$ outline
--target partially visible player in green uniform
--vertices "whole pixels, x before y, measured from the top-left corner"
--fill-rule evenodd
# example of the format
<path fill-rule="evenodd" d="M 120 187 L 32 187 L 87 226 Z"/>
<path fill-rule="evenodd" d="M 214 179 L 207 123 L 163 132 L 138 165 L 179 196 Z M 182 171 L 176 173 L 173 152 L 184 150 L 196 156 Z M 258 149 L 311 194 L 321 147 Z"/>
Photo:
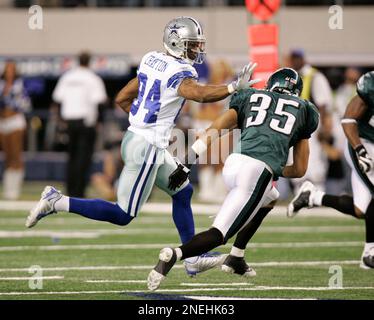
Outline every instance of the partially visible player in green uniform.
<path fill-rule="evenodd" d="M 291 202 L 288 209 L 288 215 L 292 217 L 301 209 L 305 207 L 312 207 L 325 206 L 330 207 L 359 219 L 365 219 L 366 227 L 366 243 L 361 258 L 360 267 L 364 269 L 374 269 L 374 164 L 372 158 L 374 155 L 374 70 L 361 76 L 357 84 L 357 94 L 349 103 L 346 109 L 345 114 L 341 122 L 346 136 L 349 142 L 346 152 L 346 157 L 352 169 L 351 181 L 353 193 L 353 197 L 348 195 L 337 196 L 325 194 L 308 181 L 303 184 L 299 192 Z"/>
<path fill-rule="evenodd" d="M 319 114 L 316 107 L 308 101 L 300 99 L 299 95 L 302 90 L 302 80 L 294 69 L 284 68 L 272 74 L 268 81 L 266 90 L 249 89 L 240 91 L 232 97 L 229 110 L 216 120 L 212 125 L 192 146 L 188 153 L 188 163 L 194 162 L 220 134 L 222 130 L 238 127 L 241 131 L 239 148 L 227 158 L 223 171 L 223 177 L 229 192 L 210 229 L 194 236 L 191 241 L 175 249 L 165 248 L 161 250 L 158 263 L 148 276 L 148 289 L 153 290 L 157 289 L 176 261 L 205 252 L 225 243 L 237 233 L 237 236 L 231 251 L 222 266 L 223 271 L 248 276 L 255 276 L 255 271 L 247 265 L 244 259 L 244 252 L 247 244 L 260 225 L 263 219 L 272 208 L 279 195 L 272 182 L 280 176 L 291 178 L 302 177 L 305 173 L 308 165 L 309 151 L 309 144 L 308 140 L 317 127 L 319 120 Z M 171 187 L 178 187 L 187 177 L 183 165 L 179 164 L 178 168 L 171 174 L 169 179 Z M 289 150 L 292 146 L 294 161 L 292 165 L 286 166 Z"/>

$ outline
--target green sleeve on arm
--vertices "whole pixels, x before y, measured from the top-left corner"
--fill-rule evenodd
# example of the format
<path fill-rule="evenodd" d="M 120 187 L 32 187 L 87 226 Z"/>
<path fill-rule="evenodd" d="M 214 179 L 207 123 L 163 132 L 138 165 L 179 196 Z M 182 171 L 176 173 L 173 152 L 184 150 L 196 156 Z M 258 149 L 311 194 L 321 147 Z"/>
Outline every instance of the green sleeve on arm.
<path fill-rule="evenodd" d="M 238 117 L 238 124 L 241 124 L 244 117 L 244 112 L 245 102 L 248 96 L 248 93 L 250 93 L 250 90 L 241 90 L 241 91 L 234 93 L 231 98 L 229 106 L 230 109 L 234 109 L 237 113 Z"/>
<path fill-rule="evenodd" d="M 309 139 L 313 132 L 317 129 L 319 122 L 319 112 L 315 105 L 309 102 L 308 101 L 308 105 L 306 109 L 307 115 L 306 123 L 304 131 L 302 135 L 301 134 L 301 139 Z"/>
<path fill-rule="evenodd" d="M 374 87 L 374 72 L 369 72 L 361 76 L 357 83 L 356 89 L 357 93 L 367 104 L 372 98 Z"/>

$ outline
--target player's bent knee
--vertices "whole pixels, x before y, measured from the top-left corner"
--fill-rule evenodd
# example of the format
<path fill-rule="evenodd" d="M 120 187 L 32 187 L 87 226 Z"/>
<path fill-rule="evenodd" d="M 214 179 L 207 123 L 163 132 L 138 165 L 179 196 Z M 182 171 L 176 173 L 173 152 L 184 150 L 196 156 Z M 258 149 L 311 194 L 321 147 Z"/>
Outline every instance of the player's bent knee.
<path fill-rule="evenodd" d="M 193 188 L 191 183 L 188 183 L 185 187 L 172 196 L 173 199 L 178 200 L 188 200 L 188 201 L 192 198 L 193 192 Z"/>
<path fill-rule="evenodd" d="M 135 217 L 133 217 L 128 214 L 124 212 L 122 217 L 120 218 L 119 219 L 116 224 L 120 226 L 125 226 L 129 224 L 134 218 Z"/>
<path fill-rule="evenodd" d="M 123 210 L 122 206 L 118 203 L 117 202 L 118 211 L 118 215 L 116 220 L 115 223 L 116 224 L 120 226 L 125 226 L 129 224 L 134 218 L 133 216 L 132 216 L 124 210 Z"/>

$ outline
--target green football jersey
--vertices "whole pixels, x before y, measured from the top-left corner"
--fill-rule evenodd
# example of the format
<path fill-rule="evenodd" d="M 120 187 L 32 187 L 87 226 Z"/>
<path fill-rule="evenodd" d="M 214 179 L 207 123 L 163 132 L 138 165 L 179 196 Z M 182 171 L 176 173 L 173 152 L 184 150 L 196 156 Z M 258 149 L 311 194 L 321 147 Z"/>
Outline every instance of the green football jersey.
<path fill-rule="evenodd" d="M 367 109 L 364 115 L 361 119 L 357 121 L 359 133 L 359 136 L 368 140 L 374 143 L 374 71 L 372 71 L 367 73 L 360 77 L 359 81 L 357 83 L 357 92 L 360 97 L 364 100 L 366 105 L 367 105 Z"/>
<path fill-rule="evenodd" d="M 302 99 L 296 96 L 274 92 L 253 89 L 249 89 L 240 91 L 232 96 L 229 107 L 237 111 L 238 117 L 238 126 L 241 130 L 241 135 L 239 144 L 234 152 L 241 153 L 265 162 L 273 171 L 275 178 L 282 175 L 282 171 L 287 161 L 290 147 L 294 146 L 300 139 L 308 139 L 318 126 L 319 120 L 319 113 L 317 109 L 311 102 Z"/>

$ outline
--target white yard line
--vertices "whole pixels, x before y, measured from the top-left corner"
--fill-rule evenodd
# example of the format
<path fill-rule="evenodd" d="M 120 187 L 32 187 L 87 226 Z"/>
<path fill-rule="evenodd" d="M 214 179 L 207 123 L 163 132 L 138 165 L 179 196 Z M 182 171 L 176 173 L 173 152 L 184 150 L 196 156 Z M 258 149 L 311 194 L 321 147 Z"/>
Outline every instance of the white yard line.
<path fill-rule="evenodd" d="M 83 266 L 61 267 L 47 267 L 43 268 L 43 272 L 50 271 L 97 271 L 120 270 L 150 270 L 155 266 L 153 265 L 135 265 L 131 266 Z M 28 272 L 29 268 L 1 268 L 0 272 Z M 184 266 L 182 265 L 177 265 L 173 267 L 176 268 L 184 268 Z"/>
<path fill-rule="evenodd" d="M 14 246 L 0 247 L 0 252 L 26 251 L 30 250 L 47 251 L 53 251 L 74 250 L 128 250 L 135 249 L 133 250 L 144 249 L 160 249 L 166 246 L 178 246 L 178 244 L 113 244 L 91 245 L 58 245 L 36 246 Z"/>
<path fill-rule="evenodd" d="M 10 252 L 34 250 L 43 251 L 53 251 L 76 250 L 128 250 L 135 249 L 133 250 L 146 249 L 160 249 L 167 246 L 171 246 L 174 247 L 179 245 L 177 244 L 163 243 L 165 244 L 158 243 L 153 244 L 97 244 L 75 245 L 56 245 L 34 246 L 6 246 L 0 247 L 0 252 Z M 253 248 L 313 248 L 330 247 L 334 248 L 341 247 L 360 247 L 364 244 L 360 241 L 343 241 L 345 242 L 338 241 L 334 242 L 330 241 L 331 242 L 297 242 L 263 243 L 251 243 L 246 247 Z"/>
<path fill-rule="evenodd" d="M 374 290 L 374 287 L 300 287 L 278 286 L 255 286 L 257 287 L 249 288 L 236 288 L 235 290 L 254 291 L 258 291 L 279 290 L 286 290 L 305 291 L 323 291 L 344 290 Z"/>
<path fill-rule="evenodd" d="M 144 284 L 142 283 L 147 283 L 147 280 L 107 280 L 103 279 L 105 280 L 87 280 L 84 282 L 89 283 L 131 283 L 131 284 L 135 283 L 139 283 Z"/>
<path fill-rule="evenodd" d="M 295 261 L 273 262 L 258 262 L 248 263 L 253 267 L 279 267 L 298 266 L 314 266 L 335 265 L 357 265 L 361 262 L 358 260 L 344 260 L 340 261 L 338 260 L 336 261 Z"/>
<path fill-rule="evenodd" d="M 249 298 L 239 297 L 229 297 L 221 296 L 223 297 L 217 296 L 200 296 L 202 295 L 196 296 L 189 296 L 185 295 L 184 297 L 189 299 L 196 300 L 243 300 L 318 300 L 315 298 L 253 298 L 247 297 Z"/>
<path fill-rule="evenodd" d="M 90 227 L 93 226 L 98 225 L 102 226 L 102 222 L 79 218 L 79 216 L 68 216 L 65 214 L 60 214 L 57 216 L 55 216 L 51 219 L 43 219 L 43 226 L 57 226 L 61 225 L 78 226 L 86 226 Z M 138 219 L 138 223 L 146 225 L 151 224 L 151 225 L 158 224 L 171 224 L 171 216 L 164 215 L 158 216 L 154 215 L 152 216 L 140 216 Z M 2 215 L 1 208 L 0 210 L 0 225 L 19 225 L 23 228 L 26 218 L 26 214 L 25 212 L 25 218 L 1 217 Z M 200 217 L 204 219 L 207 217 Z"/>
<path fill-rule="evenodd" d="M 0 277 L 0 281 L 13 281 L 30 280 L 57 280 L 64 279 L 64 276 L 46 276 L 38 277 L 35 276 L 31 277 Z"/>
<path fill-rule="evenodd" d="M 247 288 L 224 288 L 220 287 L 208 288 L 175 289 L 160 289 L 154 292 L 157 293 L 169 293 L 176 292 L 180 293 L 189 292 L 201 292 L 234 291 L 272 291 L 283 290 L 306 291 L 315 291 L 356 290 L 374 290 L 374 287 L 345 287 L 341 288 L 319 287 L 286 287 L 278 286 L 274 287 L 268 286 L 257 286 L 259 287 Z M 34 292 L 0 292 L 0 296 L 16 296 L 39 295 L 68 295 L 87 294 L 91 294 L 126 293 L 151 293 L 150 291 L 142 290 L 98 290 L 94 291 L 52 291 L 40 292 L 42 291 Z"/>
<path fill-rule="evenodd" d="M 331 265 L 357 265 L 361 262 L 358 260 L 336 260 L 332 261 L 288 261 L 252 262 L 254 263 L 249 262 L 250 265 L 254 267 L 265 267 L 282 266 L 286 267 L 291 266 L 308 266 Z M 50 271 L 96 271 L 119 270 L 151 270 L 155 265 L 126 265 L 124 266 L 77 266 L 55 267 L 47 267 L 43 268 L 43 272 Z M 28 272 L 29 268 L 0 268 L 0 272 Z M 174 266 L 174 268 L 184 268 L 183 264 L 179 264 Z"/>
<path fill-rule="evenodd" d="M 126 236 L 130 235 L 161 234 L 177 234 L 177 230 L 172 226 L 165 228 L 139 228 L 117 229 L 91 229 L 71 231 L 69 230 L 36 230 L 14 231 L 0 231 L 0 238 L 22 238 L 39 237 L 62 238 L 72 238 L 93 239 L 110 235 L 121 235 Z M 272 233 L 270 234 L 279 233 L 353 233 L 364 232 L 364 227 L 356 226 L 346 226 L 329 227 L 327 226 L 315 227 L 295 226 L 285 227 L 279 226 L 281 227 L 262 227 L 257 233 Z M 195 232 L 200 232 L 206 229 L 203 228 L 197 228 Z"/>
<path fill-rule="evenodd" d="M 233 287 L 253 286 L 253 284 L 246 282 L 243 282 L 239 283 L 180 283 L 180 286 L 195 287 L 214 287 L 221 286 L 226 287 L 224 286 Z M 131 284 L 135 283 L 139 283 L 144 284 L 142 283 L 147 283 L 147 280 L 115 280 L 103 279 L 101 280 L 87 280 L 84 282 L 89 283 L 127 283 Z"/>
<path fill-rule="evenodd" d="M 23 238 L 46 237 L 52 238 L 71 239 L 95 239 L 104 234 L 98 232 L 86 231 L 60 231 L 40 230 L 34 231 L 29 231 L 0 231 L 0 238 Z"/>
<path fill-rule="evenodd" d="M 267 226 L 259 228 L 258 233 L 315 233 L 347 233 L 364 232 L 365 230 L 364 226 L 271 226 L 273 227 Z"/>
<path fill-rule="evenodd" d="M 13 211 L 28 211 L 36 205 L 37 201 L 0 201 L 0 210 Z M 343 217 L 347 218 L 346 215 L 343 215 L 332 209 L 326 208 L 315 208 L 313 209 L 306 209 L 301 211 L 297 216 L 304 217 L 310 216 L 319 217 L 321 216 L 326 217 Z M 172 203 L 165 203 L 151 202 L 145 204 L 142 208 L 141 213 L 150 213 L 165 214 L 169 215 L 172 211 Z M 220 208 L 220 205 L 212 204 L 193 204 L 192 207 L 194 214 L 212 215 L 216 214 Z M 285 217 L 286 215 L 286 206 L 277 206 L 271 211 L 270 215 L 277 215 Z"/>
<path fill-rule="evenodd" d="M 277 243 L 249 243 L 246 248 L 308 248 L 331 247 L 359 247 L 363 246 L 363 242 L 359 241 L 346 241 L 340 242 L 329 241 L 325 242 L 287 242 L 281 243 L 283 242 Z"/>
<path fill-rule="evenodd" d="M 248 282 L 234 283 L 196 283 L 190 282 L 192 283 L 180 283 L 181 286 L 194 287 L 205 287 L 218 286 L 241 287 L 245 286 L 245 287 L 249 286 L 253 286 L 254 285 Z"/>

